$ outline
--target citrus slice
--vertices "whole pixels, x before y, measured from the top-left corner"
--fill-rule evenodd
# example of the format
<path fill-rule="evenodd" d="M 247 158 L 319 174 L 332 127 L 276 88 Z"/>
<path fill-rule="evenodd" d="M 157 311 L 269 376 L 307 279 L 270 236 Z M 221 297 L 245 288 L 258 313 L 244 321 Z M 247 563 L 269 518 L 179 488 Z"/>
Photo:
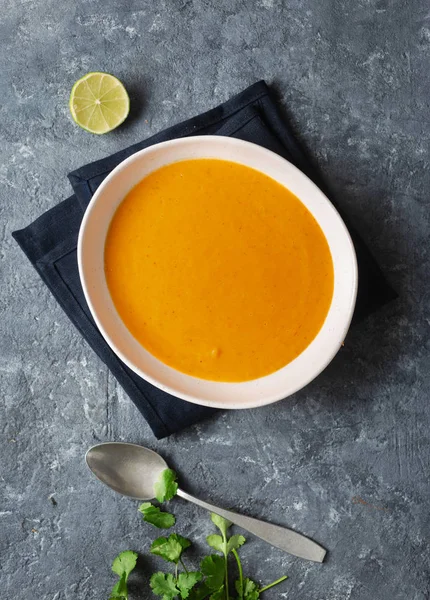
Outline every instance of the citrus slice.
<path fill-rule="evenodd" d="M 69 101 L 70 111 L 75 122 L 84 129 L 94 134 L 104 134 L 118 127 L 128 116 L 130 105 L 128 94 L 122 83 L 115 76 L 102 72 L 91 72 L 84 76 L 75 83 L 72 89 Z"/>

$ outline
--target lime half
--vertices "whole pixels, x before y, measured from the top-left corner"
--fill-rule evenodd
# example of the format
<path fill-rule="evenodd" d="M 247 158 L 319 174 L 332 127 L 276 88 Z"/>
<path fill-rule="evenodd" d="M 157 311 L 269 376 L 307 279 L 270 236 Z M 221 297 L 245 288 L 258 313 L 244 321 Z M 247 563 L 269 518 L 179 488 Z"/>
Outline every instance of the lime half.
<path fill-rule="evenodd" d="M 101 72 L 91 72 L 80 79 L 73 85 L 69 101 L 69 107 L 74 121 L 82 128 L 92 133 L 99 134 L 104 134 L 116 128 L 125 120 L 129 113 L 130 103 L 126 89 L 117 78 L 109 74 Z"/>

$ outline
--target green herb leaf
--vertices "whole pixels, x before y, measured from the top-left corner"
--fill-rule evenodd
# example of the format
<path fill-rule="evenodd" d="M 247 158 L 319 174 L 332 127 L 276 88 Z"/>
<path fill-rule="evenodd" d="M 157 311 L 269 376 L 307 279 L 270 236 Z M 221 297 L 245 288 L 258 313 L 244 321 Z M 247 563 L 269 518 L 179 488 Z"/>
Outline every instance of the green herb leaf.
<path fill-rule="evenodd" d="M 168 538 L 162 537 L 157 538 L 152 544 L 150 550 L 151 553 L 159 556 L 165 560 L 177 564 L 184 549 L 190 546 L 191 542 L 185 538 L 177 534 L 171 534 Z"/>
<path fill-rule="evenodd" d="M 177 582 L 177 586 L 180 592 L 182 600 L 183 599 L 189 598 L 189 594 L 192 589 L 202 578 L 202 574 L 199 572 L 189 572 L 187 573 L 180 573 Z"/>
<path fill-rule="evenodd" d="M 231 552 L 233 549 L 237 549 L 244 544 L 246 540 L 244 536 L 240 535 L 232 535 L 234 536 L 230 537 L 227 543 L 227 553 Z"/>
<path fill-rule="evenodd" d="M 189 596 L 189 600 L 203 600 L 207 598 L 211 593 L 211 590 L 207 587 L 206 583 L 202 583 L 201 585 L 192 589 Z"/>
<path fill-rule="evenodd" d="M 182 553 L 182 548 L 180 544 L 173 539 L 168 538 L 164 537 L 160 537 L 153 542 L 150 549 L 151 553 L 159 556 L 165 560 L 177 564 L 179 561 L 180 557 Z"/>
<path fill-rule="evenodd" d="M 224 538 L 225 536 L 226 538 L 228 529 L 232 524 L 233 523 L 216 514 L 215 513 L 211 513 L 211 519 L 214 524 L 219 528 Z"/>
<path fill-rule="evenodd" d="M 234 549 L 237 549 L 245 543 L 246 539 L 241 535 L 234 535 L 227 540 L 223 539 L 220 535 L 213 534 L 206 537 L 209 546 L 218 551 L 224 554 L 225 556 L 229 553 Z"/>
<path fill-rule="evenodd" d="M 128 591 L 127 587 L 126 574 L 124 573 L 120 578 L 113 588 L 110 595 L 109 600 L 128 600 Z"/>
<path fill-rule="evenodd" d="M 225 592 L 224 585 L 222 587 L 211 595 L 209 600 L 226 600 L 226 596 Z"/>
<path fill-rule="evenodd" d="M 204 558 L 201 563 L 201 571 L 206 578 L 205 582 L 207 586 L 211 590 L 218 590 L 223 584 L 224 579 L 225 575 L 225 559 L 218 555 L 211 555 Z"/>
<path fill-rule="evenodd" d="M 157 572 L 151 576 L 150 582 L 150 586 L 154 594 L 162 597 L 162 600 L 173 600 L 180 593 L 176 586 L 174 577 L 171 573 L 167 574 L 161 572 Z"/>
<path fill-rule="evenodd" d="M 129 550 L 120 553 L 114 560 L 112 564 L 112 571 L 121 577 L 124 573 L 127 580 L 129 575 L 136 566 L 137 558 L 138 557 L 137 553 Z"/>
<path fill-rule="evenodd" d="M 192 544 L 190 540 L 180 535 L 175 533 L 170 535 L 169 538 L 174 538 L 181 546 L 183 550 L 184 550 L 191 546 Z"/>
<path fill-rule="evenodd" d="M 245 578 L 243 584 L 243 600 L 258 600 L 260 595 L 259 588 L 257 584 L 248 578 Z"/>
<path fill-rule="evenodd" d="M 138 555 L 132 551 L 124 551 L 115 558 L 112 564 L 112 569 L 120 578 L 113 588 L 110 596 L 110 600 L 117 600 L 115 599 L 128 600 L 128 595 L 127 582 L 129 575 L 135 567 Z"/>
<path fill-rule="evenodd" d="M 216 534 L 212 534 L 212 535 L 207 536 L 206 540 L 207 540 L 208 545 L 217 551 L 224 553 L 224 544 L 225 546 L 223 539 L 220 535 Z"/>
<path fill-rule="evenodd" d="M 160 475 L 159 480 L 155 483 L 154 487 L 155 497 L 160 503 L 171 500 L 177 493 L 178 485 L 176 482 L 177 476 L 175 472 L 171 469 L 164 469 Z"/>
<path fill-rule="evenodd" d="M 163 528 L 167 529 L 174 525 L 176 520 L 173 514 L 161 511 L 160 508 L 153 506 L 151 503 L 148 502 L 141 504 L 138 510 L 142 513 L 144 521 L 149 523 L 159 528 Z"/>

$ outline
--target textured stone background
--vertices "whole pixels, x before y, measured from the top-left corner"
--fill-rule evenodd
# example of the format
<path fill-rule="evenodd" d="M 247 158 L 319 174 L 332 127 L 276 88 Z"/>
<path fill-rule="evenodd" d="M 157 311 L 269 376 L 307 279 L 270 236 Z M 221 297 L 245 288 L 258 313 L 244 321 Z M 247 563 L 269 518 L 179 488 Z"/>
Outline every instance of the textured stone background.
<path fill-rule="evenodd" d="M 129 440 L 157 448 L 180 472 L 189 491 L 314 536 L 331 551 L 325 565 L 316 565 L 295 559 L 252 538 L 242 552 L 250 573 L 264 582 L 288 572 L 290 580 L 265 597 L 294 600 L 423 600 L 430 598 L 429 504 L 430 370 L 429 269 L 430 8 L 426 0 L 185 0 L 148 2 L 136 0 L 2 0 L 0 73 L 1 299 L 1 438 L 0 573 L 2 596 L 19 600 L 105 599 L 114 580 L 109 563 L 121 549 L 147 550 L 152 531 L 140 522 L 135 503 L 112 494 L 91 477 L 83 462 L 85 449 L 99 440 Z M 215 105 L 262 77 L 276 86 L 302 140 L 315 157 L 402 298 L 353 329 L 342 352 L 316 381 L 292 398 L 274 406 L 246 412 L 229 412 L 157 444 L 136 409 L 72 327 L 9 235 L 69 194 L 67 172 Z M 118 131 L 100 138 L 82 131 L 70 121 L 67 104 L 73 82 L 89 70 L 106 70 L 119 76 L 132 94 L 132 116 Z M 177 501 L 178 529 L 203 541 L 211 526 L 201 510 Z M 151 598 L 145 582 L 156 561 L 142 556 L 131 599 Z"/>

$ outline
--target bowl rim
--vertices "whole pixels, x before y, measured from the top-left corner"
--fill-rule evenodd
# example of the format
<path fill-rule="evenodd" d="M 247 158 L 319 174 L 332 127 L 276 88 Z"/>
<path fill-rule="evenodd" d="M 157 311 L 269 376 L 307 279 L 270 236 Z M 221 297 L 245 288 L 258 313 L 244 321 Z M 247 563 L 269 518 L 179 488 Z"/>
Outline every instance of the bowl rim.
<path fill-rule="evenodd" d="M 133 372 L 156 387 L 175 397 L 203 406 L 226 409 L 241 409 L 254 408 L 274 403 L 290 396 L 306 386 L 322 372 L 333 359 L 342 345 L 350 326 L 354 311 L 358 287 L 358 268 L 355 248 L 350 234 L 339 212 L 322 190 L 304 173 L 289 161 L 275 152 L 254 143 L 235 138 L 213 135 L 203 135 L 178 138 L 154 144 L 136 152 L 119 163 L 107 176 L 96 190 L 87 207 L 80 225 L 77 248 L 77 260 L 80 279 L 85 298 L 93 318 L 102 336 L 113 351 Z M 202 142 L 220 142 L 220 137 L 225 144 L 240 146 L 251 146 L 269 159 L 283 160 L 293 172 L 314 189 L 330 206 L 341 228 L 350 253 L 352 284 L 349 305 L 344 308 L 347 315 L 344 319 L 342 328 L 338 330 L 335 342 L 316 369 L 309 369 L 308 375 L 302 379 L 299 385 L 294 386 L 286 393 L 280 390 L 261 398 L 244 402 L 230 402 L 226 404 L 178 390 L 145 372 L 125 355 L 107 332 L 97 313 L 88 284 L 84 254 L 85 236 L 92 213 L 106 189 L 116 177 L 134 163 L 158 150 Z M 200 379 L 187 375 L 186 376 L 198 381 L 216 384 L 220 386 L 236 386 L 245 383 L 251 384 L 270 377 L 286 367 L 258 379 L 245 382 L 216 382 Z M 319 331 L 307 348 L 314 342 L 323 328 L 324 324 Z M 325 318 L 332 312 L 332 303 Z M 168 367 L 177 373 L 185 375 L 176 369 Z M 171 164 L 177 161 L 167 161 L 164 165 Z M 154 357 L 156 361 L 166 366 L 162 361 Z M 181 157 L 178 162 L 187 159 Z M 263 168 L 261 172 L 267 175 Z M 297 358 L 287 364 L 292 364 Z M 320 225 L 314 214 L 310 211 Z M 240 164 L 246 164 L 236 160 Z"/>

